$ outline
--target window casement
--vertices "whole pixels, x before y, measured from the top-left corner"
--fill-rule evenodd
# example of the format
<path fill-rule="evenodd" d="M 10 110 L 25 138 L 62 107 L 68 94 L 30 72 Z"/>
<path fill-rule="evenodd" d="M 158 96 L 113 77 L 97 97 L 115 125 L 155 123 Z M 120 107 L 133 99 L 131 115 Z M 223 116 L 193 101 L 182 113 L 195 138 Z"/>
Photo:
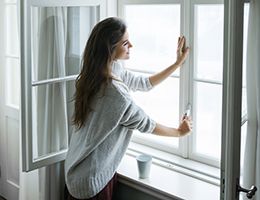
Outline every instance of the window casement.
<path fill-rule="evenodd" d="M 131 49 L 131 59 L 125 62 L 125 66 L 136 73 L 140 73 L 148 76 L 163 69 L 174 63 L 176 58 L 177 39 L 180 35 L 184 35 L 190 48 L 190 53 L 188 58 L 182 67 L 175 72 L 163 83 L 155 88 L 147 94 L 142 93 L 134 93 L 133 96 L 139 105 L 152 117 L 158 122 L 170 126 L 177 127 L 187 105 L 191 103 L 193 124 L 193 132 L 189 136 L 182 138 L 164 138 L 136 133 L 133 138 L 133 142 L 140 143 L 146 145 L 190 159 L 214 166 L 218 168 L 220 163 L 221 143 L 222 78 L 223 60 L 223 49 L 224 5 L 222 0 L 206 1 L 208 0 L 195 0 L 191 1 L 187 0 L 171 0 L 151 1 L 119 0 L 119 13 L 126 21 L 128 26 L 129 38 L 133 45 L 133 49 Z"/>
<path fill-rule="evenodd" d="M 119 16 L 125 18 L 128 27 L 129 37 L 130 40 L 133 44 L 133 49 L 130 49 L 131 53 L 131 57 L 130 60 L 125 62 L 125 66 L 129 69 L 137 73 L 147 76 L 159 71 L 161 66 L 169 66 L 176 58 L 175 52 L 177 47 L 177 42 L 176 40 L 184 28 L 183 26 L 181 13 L 183 8 L 182 1 L 167 1 L 165 4 L 164 1 L 119 1 Z M 164 82 L 147 93 L 142 93 L 136 92 L 132 94 L 139 105 L 154 119 L 169 126 L 177 126 L 179 119 L 179 107 L 181 94 L 180 93 L 180 77 L 181 71 L 178 70 Z M 143 134 L 135 134 L 133 140 L 154 147 L 168 151 L 172 153 L 180 154 L 179 147 L 179 139 L 175 138 L 171 138 L 157 137 L 152 135 L 146 136 Z"/>
<path fill-rule="evenodd" d="M 22 118 L 22 141 L 23 169 L 24 171 L 28 171 L 57 162 L 65 159 L 68 146 L 69 137 L 72 131 L 71 120 L 73 112 L 73 100 L 75 80 L 80 70 L 81 56 L 86 42 L 90 32 L 95 24 L 106 16 L 106 1 L 102 0 L 98 0 L 54 1 L 28 0 L 21 2 L 21 63 L 22 71 L 21 75 L 22 81 L 22 104 L 21 108 Z"/>

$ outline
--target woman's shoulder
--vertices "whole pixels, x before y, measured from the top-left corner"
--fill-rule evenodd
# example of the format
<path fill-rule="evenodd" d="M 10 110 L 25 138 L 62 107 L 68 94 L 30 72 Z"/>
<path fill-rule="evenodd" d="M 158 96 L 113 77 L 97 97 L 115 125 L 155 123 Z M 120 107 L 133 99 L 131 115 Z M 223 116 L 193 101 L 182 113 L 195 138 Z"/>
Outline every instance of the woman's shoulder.
<path fill-rule="evenodd" d="M 120 61 L 113 61 L 112 68 L 112 74 L 116 76 L 116 77 L 120 77 L 121 79 L 121 75 L 124 74 L 125 70 L 125 69 L 123 65 Z"/>
<path fill-rule="evenodd" d="M 128 87 L 120 80 L 114 79 L 112 79 L 110 86 L 107 88 L 109 89 L 108 92 L 112 94 L 114 95 L 112 96 L 118 96 L 116 97 L 120 98 L 127 100 L 130 100 L 131 98 L 131 96 L 130 96 Z"/>
<path fill-rule="evenodd" d="M 122 62 L 117 60 L 114 60 L 112 64 L 112 69 L 117 70 L 121 70 L 122 66 Z"/>
<path fill-rule="evenodd" d="M 111 113 L 108 115 L 113 115 L 125 109 L 128 105 L 132 104 L 132 100 L 129 94 L 123 85 L 118 81 L 112 80 L 110 84 L 109 84 L 102 90 L 98 93 L 96 100 L 93 107 L 95 107 L 96 112 L 94 113 L 101 113 L 105 112 L 106 114 Z M 114 113 L 114 114 L 110 114 L 112 113 Z"/>

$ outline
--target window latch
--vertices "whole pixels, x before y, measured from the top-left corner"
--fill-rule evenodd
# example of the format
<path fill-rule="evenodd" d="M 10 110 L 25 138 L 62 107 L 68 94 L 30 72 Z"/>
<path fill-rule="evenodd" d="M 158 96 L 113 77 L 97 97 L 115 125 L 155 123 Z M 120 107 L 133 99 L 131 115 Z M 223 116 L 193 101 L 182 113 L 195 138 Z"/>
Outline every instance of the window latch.
<path fill-rule="evenodd" d="M 185 110 L 184 114 L 184 118 L 185 116 L 189 117 L 191 114 L 191 105 L 192 104 L 188 103 Z"/>

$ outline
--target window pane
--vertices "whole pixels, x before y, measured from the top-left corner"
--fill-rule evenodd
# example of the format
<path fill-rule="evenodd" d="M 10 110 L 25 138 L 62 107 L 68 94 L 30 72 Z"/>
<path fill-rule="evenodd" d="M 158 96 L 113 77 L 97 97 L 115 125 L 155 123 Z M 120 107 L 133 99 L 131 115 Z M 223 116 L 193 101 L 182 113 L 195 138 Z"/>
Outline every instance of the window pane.
<path fill-rule="evenodd" d="M 18 32 L 17 13 L 17 6 L 15 5 L 6 5 L 6 17 L 5 24 L 6 28 L 5 29 L 6 41 L 6 45 L 5 50 L 6 48 L 6 54 L 9 55 L 19 56 L 19 47 L 18 36 Z"/>
<path fill-rule="evenodd" d="M 171 127 L 178 127 L 179 123 L 179 78 L 169 78 L 147 93 L 142 92 L 138 92 L 132 93 L 133 98 L 134 98 L 136 103 L 150 116 L 157 122 Z M 145 135 L 151 140 L 158 143 L 164 143 L 165 145 L 169 145 L 173 146 L 178 147 L 178 139 L 176 138 L 162 137 L 158 137 L 150 135 L 149 136 Z"/>
<path fill-rule="evenodd" d="M 240 146 L 241 144 L 240 157 L 240 162 L 241 164 L 240 163 L 241 176 L 243 176 L 244 168 L 244 159 L 246 144 L 247 130 L 248 122 L 245 122 L 241 127 L 241 142 Z M 243 180 L 242 178 L 241 180 Z"/>
<path fill-rule="evenodd" d="M 199 82 L 195 82 L 195 104 L 193 118 L 194 116 L 194 130 L 192 136 L 195 139 L 193 144 L 194 144 L 193 148 L 196 153 L 202 154 L 206 156 L 212 157 L 220 161 L 221 137 L 221 129 L 222 107 L 222 86 L 220 85 L 204 83 Z"/>
<path fill-rule="evenodd" d="M 246 57 L 247 51 L 247 33 L 248 27 L 249 9 L 249 3 L 245 3 L 244 12 L 244 22 L 243 39 L 243 79 L 242 96 L 242 117 L 247 114 L 247 101 L 246 80 L 246 71 L 247 55 Z"/>
<path fill-rule="evenodd" d="M 180 34 L 180 5 L 178 4 L 171 5 L 170 3 L 166 5 L 125 5 L 125 15 L 128 28 L 129 35 L 129 39 L 132 43 L 134 47 L 130 50 L 131 52 L 130 59 L 127 63 L 127 67 L 134 69 L 149 71 L 157 71 L 174 63 L 176 58 L 177 41 Z M 178 69 L 175 73 L 177 73 Z"/>
<path fill-rule="evenodd" d="M 248 31 L 247 33 L 248 28 L 249 12 L 249 3 L 245 3 L 244 6 L 244 17 L 243 44 L 243 78 L 242 97 L 242 117 L 241 136 L 241 140 L 240 147 L 241 145 L 240 156 L 240 176 L 241 184 L 245 184 L 243 183 L 244 179 L 244 165 L 246 142 L 247 133 L 248 121 L 244 117 L 247 113 L 247 95 L 246 80 L 247 56 L 246 57 L 247 51 L 247 39 Z M 240 195 L 241 197 L 242 200 L 242 195 Z"/>
<path fill-rule="evenodd" d="M 195 5 L 194 32 L 194 49 L 195 55 L 194 59 L 195 69 L 195 77 L 201 79 L 208 79 L 217 81 L 222 82 L 223 55 L 223 38 L 224 16 L 224 5 Z"/>
<path fill-rule="evenodd" d="M 42 85 L 33 87 L 32 94 L 32 126 L 33 132 L 32 136 L 33 140 L 33 158 L 35 159 L 39 157 L 50 153 L 54 153 L 67 148 L 68 146 L 68 138 L 72 128 L 71 123 L 71 119 L 73 112 L 73 104 L 72 100 L 75 90 L 74 86 L 75 82 L 70 80 L 69 82 L 55 83 L 54 84 Z"/>
<path fill-rule="evenodd" d="M 6 69 L 5 67 L 6 74 L 5 79 L 6 77 L 6 86 L 5 90 L 6 102 L 7 105 L 12 105 L 16 107 L 19 107 L 20 101 L 20 70 L 19 59 L 13 58 L 6 58 Z"/>
<path fill-rule="evenodd" d="M 98 7 L 45 7 L 41 8 L 35 7 L 32 10 L 32 49 L 33 47 L 32 54 L 32 80 L 35 81 L 67 76 L 70 75 L 75 75 L 79 73 L 80 69 L 81 56 L 84 50 L 85 45 L 91 30 L 94 25 L 98 20 Z"/>

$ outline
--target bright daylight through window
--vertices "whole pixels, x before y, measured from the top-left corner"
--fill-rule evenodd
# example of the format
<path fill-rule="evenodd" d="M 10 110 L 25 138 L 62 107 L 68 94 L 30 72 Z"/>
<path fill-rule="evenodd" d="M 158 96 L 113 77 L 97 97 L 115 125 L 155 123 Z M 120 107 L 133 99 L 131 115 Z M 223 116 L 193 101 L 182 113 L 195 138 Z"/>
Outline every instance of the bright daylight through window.
<path fill-rule="evenodd" d="M 134 46 L 131 52 L 131 59 L 125 65 L 134 71 L 147 75 L 160 71 L 161 67 L 170 65 L 176 58 L 175 52 L 177 47 L 177 43 L 176 39 L 180 34 L 180 5 L 130 5 L 126 6 L 125 13 L 130 40 Z M 151 116 L 157 121 L 174 127 L 178 126 L 179 112 L 179 70 L 160 85 L 148 93 L 137 94 L 138 92 L 133 93 L 133 95 L 139 105 Z M 172 138 L 166 138 L 149 135 L 145 140 L 149 140 L 151 145 L 159 145 L 162 149 L 164 145 L 174 147 L 176 150 L 179 146 L 178 141 L 180 139 Z M 135 134 L 141 141 L 144 134 Z M 154 15 L 154 13 L 159 13 L 158 15 Z M 146 27 L 142 25 L 146 23 Z"/>

